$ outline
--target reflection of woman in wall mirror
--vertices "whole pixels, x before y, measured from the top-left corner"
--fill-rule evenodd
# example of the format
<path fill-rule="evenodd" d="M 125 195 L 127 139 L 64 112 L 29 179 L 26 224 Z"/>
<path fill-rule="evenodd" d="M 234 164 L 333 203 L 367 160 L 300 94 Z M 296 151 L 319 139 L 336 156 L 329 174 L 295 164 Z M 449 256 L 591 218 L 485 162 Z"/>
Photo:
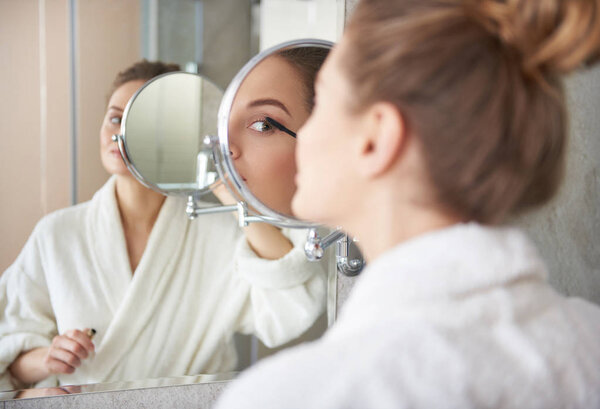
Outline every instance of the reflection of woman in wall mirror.
<path fill-rule="evenodd" d="M 306 262 L 301 246 L 297 246 L 268 259 L 253 250 L 261 247 L 261 235 L 245 236 L 230 216 L 221 214 L 205 216 L 190 222 L 185 215 L 185 200 L 177 197 L 165 197 L 141 185 L 128 171 L 111 136 L 119 131 L 123 110 L 132 96 L 147 80 L 166 72 L 178 70 L 177 66 L 143 61 L 117 75 L 100 134 L 102 164 L 113 177 L 88 202 L 50 214 L 40 221 L 17 259 L 0 278 L 0 310 L 5 311 L 0 323 L 0 390 L 32 385 L 47 386 L 128 380 L 232 371 L 236 369 L 236 353 L 232 337 L 235 332 L 255 335 L 270 347 L 280 345 L 302 334 L 325 309 L 326 277 L 323 265 Z"/>
<path fill-rule="evenodd" d="M 325 63 L 316 84 L 316 107 L 298 136 L 296 191 L 291 207 L 299 218 L 342 228 L 359 238 L 362 251 L 370 263 L 348 298 L 341 315 L 325 337 L 305 347 L 286 351 L 242 375 L 226 392 L 217 408 L 542 408 L 600 408 L 600 307 L 584 300 L 564 296 L 549 286 L 547 269 L 533 242 L 510 223 L 511 217 L 548 202 L 560 187 L 567 144 L 567 123 L 562 76 L 586 64 L 597 63 L 600 56 L 600 0 L 439 1 L 359 0 L 342 38 Z"/>

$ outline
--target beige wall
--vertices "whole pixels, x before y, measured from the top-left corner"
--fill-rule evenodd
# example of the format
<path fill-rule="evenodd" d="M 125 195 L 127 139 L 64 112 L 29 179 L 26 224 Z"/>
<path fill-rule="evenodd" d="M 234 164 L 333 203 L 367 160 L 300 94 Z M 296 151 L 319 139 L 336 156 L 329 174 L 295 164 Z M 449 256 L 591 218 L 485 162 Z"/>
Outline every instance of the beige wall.
<path fill-rule="evenodd" d="M 79 0 L 77 4 L 78 66 L 78 76 L 79 120 L 77 148 L 78 154 L 78 202 L 89 200 L 93 194 L 106 180 L 108 175 L 102 167 L 99 156 L 99 131 L 106 107 L 109 90 L 116 73 L 130 65 L 141 58 L 140 43 L 140 6 L 138 0 Z"/>
<path fill-rule="evenodd" d="M 67 89 L 69 80 L 65 75 L 68 67 L 67 50 L 65 42 L 67 14 L 65 0 L 42 2 L 1 0 L 0 5 L 0 53 L 2 60 L 0 67 L 1 88 L 0 109 L 0 187 L 1 191 L 0 208 L 0 224 L 3 233 L 0 237 L 0 272 L 4 270 L 15 258 L 38 219 L 48 211 L 69 205 L 68 180 L 69 176 L 68 157 L 69 150 L 67 126 L 68 122 Z"/>
<path fill-rule="evenodd" d="M 69 4 L 69 0 L 0 0 L 0 122 L 0 230 L 0 274 L 12 263 L 37 222 L 44 214 L 71 205 L 71 177 L 70 106 L 71 102 Z M 98 136 L 110 84 L 116 72 L 140 58 L 139 0 L 81 0 L 76 2 L 77 69 L 79 73 L 76 84 L 78 98 L 77 115 L 77 148 L 78 202 L 89 199 L 108 177 L 101 166 L 98 151 Z"/>

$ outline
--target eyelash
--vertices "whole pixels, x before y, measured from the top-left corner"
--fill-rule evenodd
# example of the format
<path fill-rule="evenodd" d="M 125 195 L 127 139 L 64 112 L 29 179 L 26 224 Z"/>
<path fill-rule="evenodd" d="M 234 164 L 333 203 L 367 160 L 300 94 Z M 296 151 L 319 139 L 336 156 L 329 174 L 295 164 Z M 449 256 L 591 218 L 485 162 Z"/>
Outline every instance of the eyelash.
<path fill-rule="evenodd" d="M 256 132 L 262 133 L 266 133 L 271 132 L 275 130 L 275 128 L 266 121 L 265 117 L 262 117 L 262 118 L 254 120 L 253 119 L 247 127 Z M 264 130 L 261 130 L 263 131 L 253 128 L 253 125 L 257 123 L 262 123 L 265 128 L 268 128 Z"/>

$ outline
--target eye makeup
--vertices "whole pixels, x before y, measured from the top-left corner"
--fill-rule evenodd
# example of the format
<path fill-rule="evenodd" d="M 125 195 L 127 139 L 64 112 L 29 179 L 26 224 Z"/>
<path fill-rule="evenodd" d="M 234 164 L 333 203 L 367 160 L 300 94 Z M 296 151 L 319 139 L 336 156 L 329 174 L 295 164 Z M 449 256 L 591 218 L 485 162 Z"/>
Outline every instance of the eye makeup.
<path fill-rule="evenodd" d="M 280 123 L 273 119 L 269 117 L 265 117 L 265 121 L 276 128 L 290 135 L 295 138 L 296 138 L 296 133 L 292 131 Z"/>

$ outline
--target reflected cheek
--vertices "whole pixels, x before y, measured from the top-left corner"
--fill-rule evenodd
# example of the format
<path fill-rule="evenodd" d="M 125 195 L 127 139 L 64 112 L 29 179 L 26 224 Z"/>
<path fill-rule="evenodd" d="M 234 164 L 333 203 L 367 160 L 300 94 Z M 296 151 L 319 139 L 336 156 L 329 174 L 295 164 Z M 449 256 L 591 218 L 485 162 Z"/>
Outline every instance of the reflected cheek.
<path fill-rule="evenodd" d="M 101 155 L 107 155 L 110 157 L 116 157 L 121 158 L 117 142 L 112 141 L 112 133 L 107 130 L 103 130 L 100 135 Z"/>
<path fill-rule="evenodd" d="M 111 132 L 111 130 L 106 128 L 107 127 L 103 127 L 100 133 L 100 142 L 102 147 L 107 147 L 113 145 L 117 146 L 117 144 L 116 143 L 112 141 L 112 135 L 115 133 L 119 133 L 117 132 Z"/>
<path fill-rule="evenodd" d="M 118 144 L 112 141 L 112 133 L 105 129 L 102 129 L 100 136 L 100 155 L 103 166 L 108 173 L 113 174 L 127 174 L 128 172 L 127 168 L 121 156 L 118 146 Z"/>
<path fill-rule="evenodd" d="M 276 157 L 267 160 L 263 160 L 263 165 L 261 168 L 260 180 L 270 181 L 269 183 L 264 185 L 278 186 L 278 189 L 287 187 L 294 184 L 294 178 L 296 171 L 295 159 L 293 154 Z"/>

